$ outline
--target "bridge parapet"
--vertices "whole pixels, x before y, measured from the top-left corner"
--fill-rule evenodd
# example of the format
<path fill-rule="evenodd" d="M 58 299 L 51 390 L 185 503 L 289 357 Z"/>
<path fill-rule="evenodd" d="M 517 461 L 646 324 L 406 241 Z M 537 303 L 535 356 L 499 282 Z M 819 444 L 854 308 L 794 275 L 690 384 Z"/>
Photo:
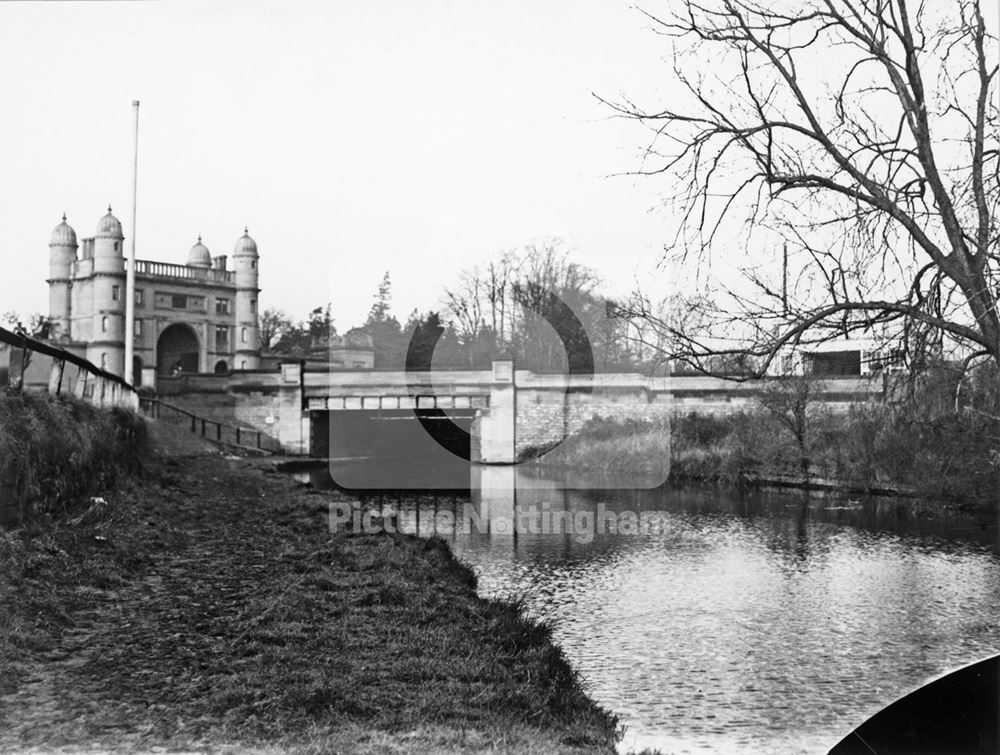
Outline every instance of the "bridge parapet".
<path fill-rule="evenodd" d="M 364 396 L 391 395 L 395 396 L 438 393 L 449 395 L 488 395 L 493 381 L 491 371 L 466 371 L 419 373 L 408 373 L 404 371 L 365 371 L 361 372 L 305 372 L 303 385 L 307 397 L 318 396 Z"/>
<path fill-rule="evenodd" d="M 306 398 L 307 410 L 318 411 L 378 410 L 383 411 L 429 409 L 456 409 L 460 410 L 483 409 L 489 407 L 489 395 L 442 395 L 429 393 L 412 395 L 363 395 L 353 392 L 349 395 L 337 396 L 311 396 Z"/>

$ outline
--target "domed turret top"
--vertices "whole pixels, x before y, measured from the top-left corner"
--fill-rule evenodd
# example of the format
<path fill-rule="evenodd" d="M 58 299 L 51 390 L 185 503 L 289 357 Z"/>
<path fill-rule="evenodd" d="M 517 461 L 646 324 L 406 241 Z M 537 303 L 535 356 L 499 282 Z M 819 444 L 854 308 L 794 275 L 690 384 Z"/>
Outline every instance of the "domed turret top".
<path fill-rule="evenodd" d="M 187 265 L 193 267 L 199 267 L 210 268 L 212 263 L 211 256 L 208 248 L 202 242 L 201 236 L 199 234 L 197 242 L 190 250 L 188 256 Z"/>
<path fill-rule="evenodd" d="M 256 243 L 248 234 L 248 230 L 245 226 L 244 231 L 244 235 L 237 240 L 234 250 L 234 256 L 258 256 L 258 252 Z"/>
<path fill-rule="evenodd" d="M 117 218 L 112 214 L 111 206 L 109 204 L 108 212 L 99 222 L 96 233 L 96 237 L 111 237 L 120 239 L 124 238 L 121 224 Z"/>
<path fill-rule="evenodd" d="M 50 246 L 64 246 L 77 247 L 77 237 L 74 230 L 66 221 L 65 212 L 62 216 L 62 222 L 54 228 L 51 237 Z"/>

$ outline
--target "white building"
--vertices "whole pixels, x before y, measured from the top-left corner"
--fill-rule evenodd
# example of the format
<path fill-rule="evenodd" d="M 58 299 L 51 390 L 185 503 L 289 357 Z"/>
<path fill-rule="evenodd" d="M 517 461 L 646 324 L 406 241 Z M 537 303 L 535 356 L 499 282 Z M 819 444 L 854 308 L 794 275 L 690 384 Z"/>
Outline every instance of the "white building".
<path fill-rule="evenodd" d="M 188 254 L 186 264 L 136 260 L 134 372 L 137 385 L 154 385 L 156 375 L 173 375 L 183 372 L 224 372 L 260 367 L 258 315 L 259 274 L 257 245 L 245 230 L 236 242 L 229 268 L 226 256 L 212 256 L 200 237 Z M 55 326 L 54 342 L 114 374 L 124 375 L 125 260 L 123 228 L 110 209 L 98 223 L 94 236 L 78 240 L 74 229 L 64 220 L 54 229 L 50 242 L 49 315 Z"/>

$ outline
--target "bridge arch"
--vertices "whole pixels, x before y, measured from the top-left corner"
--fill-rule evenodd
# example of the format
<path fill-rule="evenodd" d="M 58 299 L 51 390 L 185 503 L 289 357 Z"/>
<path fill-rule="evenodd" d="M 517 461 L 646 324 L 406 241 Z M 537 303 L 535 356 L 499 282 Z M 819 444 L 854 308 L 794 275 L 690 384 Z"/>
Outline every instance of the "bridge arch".
<path fill-rule="evenodd" d="M 157 375 L 168 375 L 183 373 L 194 373 L 199 371 L 199 363 L 200 345 L 197 335 L 191 326 L 181 323 L 175 323 L 164 329 L 159 336 L 157 343 L 156 360 Z"/>

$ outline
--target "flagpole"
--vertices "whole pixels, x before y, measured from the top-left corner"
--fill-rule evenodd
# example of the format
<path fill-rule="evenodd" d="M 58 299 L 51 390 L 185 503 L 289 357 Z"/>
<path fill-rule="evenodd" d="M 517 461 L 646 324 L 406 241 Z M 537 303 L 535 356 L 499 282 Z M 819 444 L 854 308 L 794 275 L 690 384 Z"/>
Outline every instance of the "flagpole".
<path fill-rule="evenodd" d="M 130 243 L 126 276 L 125 323 L 125 381 L 129 384 L 134 386 L 137 382 L 134 373 L 134 361 L 135 313 L 135 260 L 136 226 L 137 182 L 138 148 L 139 100 L 133 100 L 133 106 L 135 123 L 132 180 L 132 193 Z M 141 374 L 138 381 L 141 382 Z"/>

